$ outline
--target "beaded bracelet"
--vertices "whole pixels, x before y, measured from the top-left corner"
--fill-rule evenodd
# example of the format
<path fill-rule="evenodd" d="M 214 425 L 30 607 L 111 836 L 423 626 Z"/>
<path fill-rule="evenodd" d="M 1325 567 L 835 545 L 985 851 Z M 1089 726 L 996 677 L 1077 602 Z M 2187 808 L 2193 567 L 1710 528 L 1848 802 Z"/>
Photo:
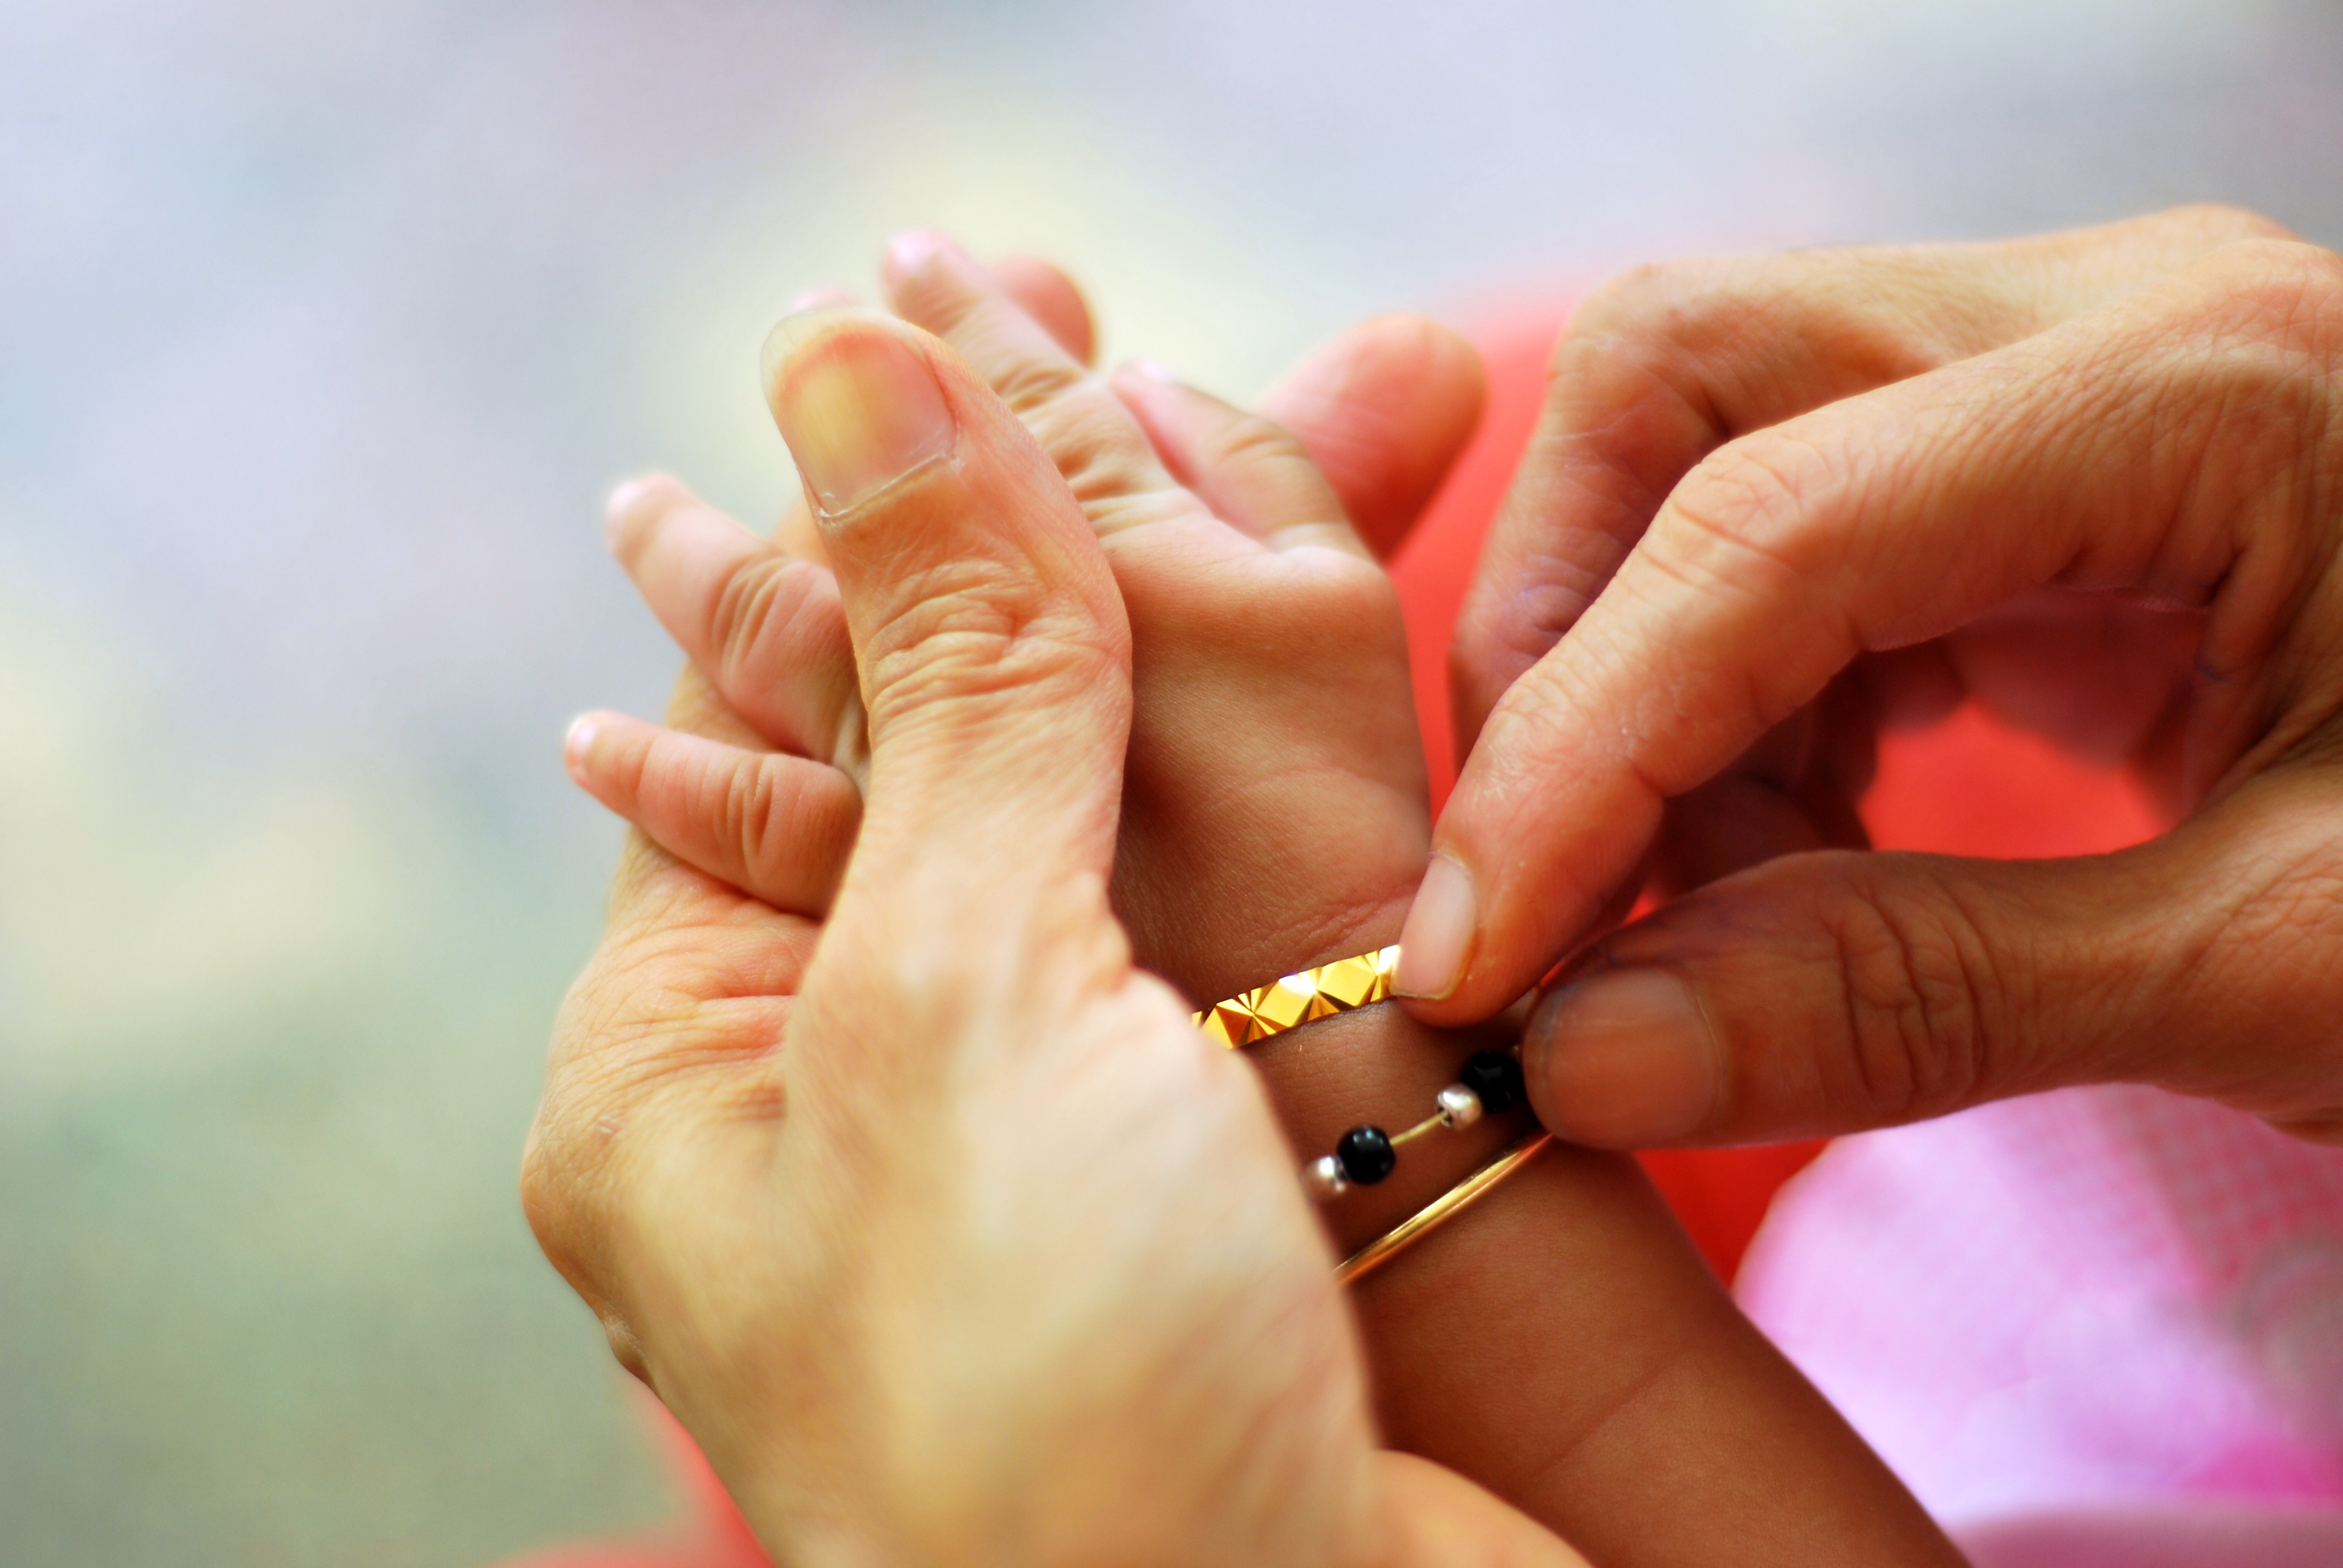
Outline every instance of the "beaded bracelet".
<path fill-rule="evenodd" d="M 1438 1091 L 1433 1113 L 1395 1135 L 1374 1125 L 1355 1126 L 1342 1135 L 1332 1154 L 1321 1157 L 1304 1168 L 1304 1183 L 1321 1199 L 1337 1197 L 1353 1185 L 1379 1184 L 1395 1170 L 1400 1147 L 1438 1128 L 1461 1129 L 1472 1126 L 1484 1115 L 1502 1112 L 1523 1103 L 1527 1096 L 1519 1062 L 1510 1052 L 1483 1051 L 1468 1059 L 1460 1070 L 1458 1080 Z"/>
<path fill-rule="evenodd" d="M 1388 1177 L 1396 1166 L 1399 1147 L 1437 1128 L 1462 1129 L 1523 1103 L 1527 1096 L 1519 1062 L 1511 1053 L 1483 1050 L 1468 1059 L 1453 1082 L 1437 1093 L 1433 1113 L 1396 1135 L 1370 1124 L 1351 1129 L 1338 1141 L 1336 1151 L 1304 1167 L 1303 1181 L 1321 1199 L 1335 1197 L 1353 1185 L 1374 1185 Z M 1399 951 L 1396 945 L 1287 976 L 1196 1012 L 1194 1020 L 1206 1034 L 1226 1048 L 1242 1048 L 1303 1024 L 1389 999 Z M 1336 1283 L 1347 1285 L 1396 1255 L 1522 1169 L 1553 1140 L 1537 1128 L 1490 1159 L 1414 1214 L 1345 1259 L 1336 1269 Z"/>
<path fill-rule="evenodd" d="M 1400 950 L 1395 945 L 1291 974 L 1196 1012 L 1195 1020 L 1210 1038 L 1232 1049 L 1248 1046 L 1301 1025 L 1388 1000 Z M 1433 1114 L 1396 1135 L 1371 1124 L 1352 1128 L 1338 1141 L 1335 1151 L 1305 1166 L 1304 1183 L 1321 1199 L 1336 1197 L 1353 1185 L 1376 1185 L 1393 1173 L 1401 1146 L 1437 1128 L 1460 1129 L 1523 1103 L 1526 1096 L 1518 1061 L 1509 1053 L 1484 1050 L 1467 1060 L 1455 1081 L 1439 1091 Z"/>
<path fill-rule="evenodd" d="M 1387 1261 L 1483 1197 L 1523 1167 L 1553 1141 L 1551 1133 L 1538 1128 L 1483 1163 L 1423 1209 L 1355 1251 L 1336 1268 L 1337 1284 L 1347 1285 Z"/>

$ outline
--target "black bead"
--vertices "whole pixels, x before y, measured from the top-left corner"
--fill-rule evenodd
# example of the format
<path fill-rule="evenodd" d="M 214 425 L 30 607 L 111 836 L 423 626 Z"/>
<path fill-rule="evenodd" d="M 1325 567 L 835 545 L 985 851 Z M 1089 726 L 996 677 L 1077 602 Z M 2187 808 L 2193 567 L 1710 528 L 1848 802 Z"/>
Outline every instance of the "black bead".
<path fill-rule="evenodd" d="M 1373 1126 L 1361 1126 L 1345 1132 L 1337 1144 L 1336 1156 L 1348 1180 L 1358 1185 L 1372 1185 L 1384 1180 L 1395 1167 L 1397 1155 L 1385 1131 Z"/>
<path fill-rule="evenodd" d="M 1473 1091 L 1480 1100 L 1485 1112 L 1495 1115 L 1523 1103 L 1527 1096 L 1519 1060 L 1510 1053 L 1487 1051 L 1474 1054 L 1463 1066 L 1458 1074 L 1458 1081 Z"/>

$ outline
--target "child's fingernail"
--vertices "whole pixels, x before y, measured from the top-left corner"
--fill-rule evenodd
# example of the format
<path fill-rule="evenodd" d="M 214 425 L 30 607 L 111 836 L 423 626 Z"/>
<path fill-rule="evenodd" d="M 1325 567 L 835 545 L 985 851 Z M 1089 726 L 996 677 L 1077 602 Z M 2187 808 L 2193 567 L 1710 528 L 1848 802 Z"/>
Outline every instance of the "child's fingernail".
<path fill-rule="evenodd" d="M 1178 378 L 1169 367 L 1153 359 L 1137 358 L 1127 362 L 1125 368 L 1132 373 L 1148 379 L 1168 385 L 1179 385 Z"/>
<path fill-rule="evenodd" d="M 854 509 L 915 469 L 949 454 L 956 444 L 956 424 L 935 373 L 920 345 L 873 317 L 820 312 L 784 319 L 766 346 L 767 387 L 774 417 L 820 512 L 833 516 Z"/>
<path fill-rule="evenodd" d="M 1444 855 L 1435 854 L 1431 859 L 1403 927 L 1393 984 L 1398 995 L 1432 1000 L 1443 999 L 1454 990 L 1462 977 L 1476 925 L 1476 905 L 1471 877 L 1463 868 Z"/>
<path fill-rule="evenodd" d="M 599 728 L 592 714 L 579 716 L 572 720 L 566 732 L 564 747 L 565 761 L 573 778 L 581 782 L 585 780 L 587 760 Z"/>
<path fill-rule="evenodd" d="M 918 274 L 941 257 L 968 260 L 968 253 L 951 238 L 937 231 L 920 228 L 898 236 L 889 243 L 882 259 L 882 276 L 891 284 Z"/>
<path fill-rule="evenodd" d="M 636 510 L 664 477 L 659 475 L 642 475 L 622 481 L 611 490 L 605 503 L 604 518 L 607 537 L 614 548 L 633 517 Z"/>
<path fill-rule="evenodd" d="M 857 297 L 850 290 L 836 286 L 825 286 L 802 293 L 790 301 L 785 314 L 795 315 L 808 310 L 849 307 L 860 303 Z"/>
<path fill-rule="evenodd" d="M 1533 1016 L 1523 1047 L 1524 1075 L 1549 1125 L 1577 1141 L 1607 1147 L 1644 1147 L 1679 1141 L 1709 1124 L 1724 1086 L 1722 1060 L 1711 1030 L 1686 981 L 1664 969 L 1631 968 L 1596 971 L 1548 995 Z"/>

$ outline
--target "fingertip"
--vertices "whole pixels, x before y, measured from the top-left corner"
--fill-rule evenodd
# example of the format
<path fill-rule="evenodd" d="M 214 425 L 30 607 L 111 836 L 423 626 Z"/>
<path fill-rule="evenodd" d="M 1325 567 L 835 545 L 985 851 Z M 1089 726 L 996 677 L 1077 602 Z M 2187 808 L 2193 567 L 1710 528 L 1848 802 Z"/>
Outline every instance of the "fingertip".
<path fill-rule="evenodd" d="M 573 779 L 584 787 L 588 783 L 592 750 L 601 728 L 600 714 L 588 711 L 574 718 L 566 729 L 563 747 L 565 764 Z"/>
<path fill-rule="evenodd" d="M 1468 424 L 1476 421 L 1487 392 L 1488 379 L 1483 356 L 1471 339 L 1450 326 L 1426 316 L 1401 311 L 1370 318 L 1356 329 L 1362 339 L 1365 357 L 1379 373 L 1395 381 L 1411 381 L 1439 391 L 1440 397 L 1426 399 L 1446 412 L 1451 424 Z"/>
<path fill-rule="evenodd" d="M 659 470 L 623 479 L 610 490 L 604 508 L 606 538 L 612 554 L 623 557 L 629 541 L 642 531 L 646 526 L 689 493 L 676 477 Z"/>
<path fill-rule="evenodd" d="M 1479 350 L 1454 329 L 1419 315 L 1375 317 L 1351 328 L 1303 362 L 1261 401 L 1262 411 L 1293 432 L 1326 476 L 1364 539 L 1379 558 L 1387 558 L 1399 548 L 1479 427 L 1486 398 L 1486 376 Z"/>
<path fill-rule="evenodd" d="M 640 787 L 640 770 L 648 753 L 648 744 L 660 733 L 659 728 L 625 714 L 608 710 L 589 710 L 572 720 L 564 738 L 564 762 L 574 782 L 607 808 L 632 820 Z"/>
<path fill-rule="evenodd" d="M 1464 867 L 1445 854 L 1435 853 L 1431 859 L 1403 926 L 1393 980 L 1395 994 L 1422 1002 L 1443 1002 L 1453 997 L 1462 981 L 1474 945 L 1478 918 L 1473 878 Z"/>
<path fill-rule="evenodd" d="M 890 289 L 920 276 L 940 260 L 973 262 L 966 249 L 950 236 L 935 229 L 918 228 L 897 235 L 887 245 L 881 257 L 881 277 Z"/>
<path fill-rule="evenodd" d="M 809 290 L 795 297 L 787 306 L 785 314 L 794 315 L 811 310 L 855 307 L 862 303 L 859 296 L 851 290 L 833 286 Z"/>
<path fill-rule="evenodd" d="M 1533 1107 L 1547 1128 L 1574 1141 L 1603 1148 L 1647 1148 L 1684 1142 L 1711 1126 L 1718 1116 L 1727 1076 L 1721 1045 L 1691 982 L 1665 967 L 1596 969 L 1546 994 L 1533 1013 L 1522 1047 L 1523 1071 Z"/>
<path fill-rule="evenodd" d="M 916 327 L 868 310 L 809 312 L 784 318 L 767 338 L 763 358 L 769 408 L 810 497 L 827 519 L 850 514 L 915 470 L 949 456 L 958 439 L 958 421 L 930 352 L 932 342 Z"/>

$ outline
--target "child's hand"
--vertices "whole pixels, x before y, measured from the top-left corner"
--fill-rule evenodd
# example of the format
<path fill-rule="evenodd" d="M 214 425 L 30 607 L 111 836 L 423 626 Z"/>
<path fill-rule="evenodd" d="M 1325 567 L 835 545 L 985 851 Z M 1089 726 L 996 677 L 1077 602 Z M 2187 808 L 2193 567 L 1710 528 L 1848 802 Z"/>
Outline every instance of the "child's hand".
<path fill-rule="evenodd" d="M 1420 872 L 1428 839 L 1423 769 L 1409 694 L 1404 636 L 1392 588 L 1302 440 L 1275 425 L 1146 372 L 1094 377 L 993 277 L 950 245 L 916 236 L 890 255 L 889 292 L 900 312 L 950 342 L 1015 407 L 1070 481 L 1102 538 L 1134 628 L 1138 709 L 1113 895 L 1141 960 L 1204 1003 L 1300 968 L 1387 944 Z M 582 784 L 680 858 L 796 912 L 820 914 L 846 850 L 853 812 L 841 778 L 862 768 L 861 712 L 836 591 L 799 518 L 767 542 L 661 478 L 630 487 L 613 500 L 613 546 L 664 624 L 776 754 L 730 748 L 597 714 L 574 739 L 570 761 Z M 1477 361 L 1463 341 L 1425 321 L 1383 320 L 1350 334 L 1294 379 L 1282 400 L 1348 479 L 1379 548 L 1391 549 L 1470 431 L 1481 397 Z M 1032 267 L 1016 275 L 1069 337 L 1089 336 L 1071 289 Z"/>

